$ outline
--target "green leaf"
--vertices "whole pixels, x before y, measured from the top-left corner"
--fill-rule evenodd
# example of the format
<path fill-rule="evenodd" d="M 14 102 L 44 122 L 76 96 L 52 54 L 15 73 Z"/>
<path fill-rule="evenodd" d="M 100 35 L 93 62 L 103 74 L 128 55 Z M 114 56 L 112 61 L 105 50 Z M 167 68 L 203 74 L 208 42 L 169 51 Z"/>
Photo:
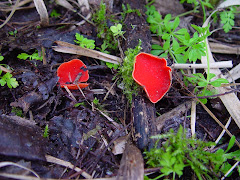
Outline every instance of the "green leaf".
<path fill-rule="evenodd" d="M 4 86 L 6 84 L 6 80 L 3 78 L 1 78 L 0 81 L 1 86 Z"/>
<path fill-rule="evenodd" d="M 177 40 L 173 37 L 172 40 L 172 48 L 175 54 L 175 50 L 178 49 L 179 49 L 179 44 Z"/>
<path fill-rule="evenodd" d="M 153 55 L 158 56 L 164 52 L 164 50 L 151 50 L 150 54 L 151 53 Z"/>
<path fill-rule="evenodd" d="M 179 29 L 179 30 L 175 32 L 175 34 L 184 35 L 187 33 L 188 33 L 186 28 L 181 28 L 183 29 Z"/>
<path fill-rule="evenodd" d="M 166 50 L 170 48 L 170 39 L 169 39 L 164 43 L 163 48 L 165 50 Z"/>
<path fill-rule="evenodd" d="M 151 47 L 153 48 L 151 49 L 158 50 L 163 50 L 162 46 L 161 46 L 157 44 L 153 44 Z"/>
<path fill-rule="evenodd" d="M 106 62 L 107 67 L 111 69 L 111 68 L 118 69 L 119 65 L 118 64 L 114 64 L 112 63 Z"/>
<path fill-rule="evenodd" d="M 10 88 L 15 88 L 19 85 L 17 81 L 16 82 L 16 78 L 12 78 L 12 74 L 8 72 L 9 73 L 7 73 L 4 75 L 2 77 L 0 81 L 1 86 L 4 86 L 7 82 L 7 86 Z"/>
<path fill-rule="evenodd" d="M 235 23 L 234 20 L 235 16 L 233 12 L 233 10 L 227 11 L 226 10 L 220 13 L 220 15 L 221 23 L 223 24 L 223 28 L 225 32 L 226 33 L 227 33 L 231 30 Z"/>
<path fill-rule="evenodd" d="M 229 151 L 233 146 L 235 143 L 235 138 L 236 140 L 235 136 L 232 136 L 230 140 L 226 151 L 225 152 L 225 153 Z"/>
<path fill-rule="evenodd" d="M 198 81 L 198 86 L 202 87 L 206 87 L 208 85 L 207 81 L 200 81 L 199 83 Z"/>
<path fill-rule="evenodd" d="M 180 21 L 179 17 L 176 17 L 173 23 L 172 31 L 174 31 L 179 25 Z"/>
<path fill-rule="evenodd" d="M 188 47 L 185 46 L 184 46 L 177 48 L 174 52 L 174 54 L 179 54 L 183 53 L 186 49 Z"/>
<path fill-rule="evenodd" d="M 0 60 L 1 62 L 4 58 L 3 55 L 2 57 L 0 53 Z"/>
<path fill-rule="evenodd" d="M 22 53 L 18 55 L 17 58 L 25 60 L 29 58 L 31 56 L 26 53 Z"/>
<path fill-rule="evenodd" d="M 215 87 L 220 87 L 222 83 L 229 83 L 227 79 L 222 78 L 218 78 L 220 79 L 217 79 L 209 83 Z"/>
<path fill-rule="evenodd" d="M 85 38 L 84 36 L 79 34 L 80 33 L 76 33 L 75 36 L 77 40 L 74 40 L 74 42 L 75 42 L 81 46 L 81 47 L 90 49 L 94 49 L 95 47 L 95 42 L 94 40 Z"/>
<path fill-rule="evenodd" d="M 209 76 L 209 80 L 210 80 L 216 76 L 215 74 L 211 73 L 209 73 L 208 76 Z"/>
<path fill-rule="evenodd" d="M 167 40 L 170 39 L 170 34 L 168 33 L 164 33 L 162 37 L 163 40 Z"/>
<path fill-rule="evenodd" d="M 167 14 L 164 19 L 164 25 L 167 31 L 170 32 L 171 32 L 171 28 L 169 22 L 171 19 L 171 14 Z"/>

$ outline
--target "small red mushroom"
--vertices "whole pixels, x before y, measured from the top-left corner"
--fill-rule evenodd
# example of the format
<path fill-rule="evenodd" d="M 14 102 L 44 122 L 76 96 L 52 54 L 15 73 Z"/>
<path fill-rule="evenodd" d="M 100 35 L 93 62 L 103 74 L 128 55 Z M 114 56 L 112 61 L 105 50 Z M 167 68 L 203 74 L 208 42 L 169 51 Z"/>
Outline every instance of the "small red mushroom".
<path fill-rule="evenodd" d="M 86 82 L 89 78 L 89 76 L 88 71 L 86 66 L 81 60 L 77 59 L 74 59 L 70 61 L 62 64 L 61 64 L 57 70 L 57 75 L 59 78 L 59 82 L 61 87 L 67 86 L 69 90 L 70 89 L 74 90 L 78 89 L 78 85 L 80 88 L 84 88 L 88 86 L 90 84 L 86 83 L 82 83 L 82 82 Z"/>
<path fill-rule="evenodd" d="M 133 71 L 132 75 L 134 80 L 143 87 L 149 98 L 152 103 L 157 103 L 166 93 L 169 89 L 171 85 L 171 68 L 167 66 L 167 62 L 166 59 L 157 57 L 150 54 L 144 53 L 139 53 L 135 58 L 134 68 Z"/>

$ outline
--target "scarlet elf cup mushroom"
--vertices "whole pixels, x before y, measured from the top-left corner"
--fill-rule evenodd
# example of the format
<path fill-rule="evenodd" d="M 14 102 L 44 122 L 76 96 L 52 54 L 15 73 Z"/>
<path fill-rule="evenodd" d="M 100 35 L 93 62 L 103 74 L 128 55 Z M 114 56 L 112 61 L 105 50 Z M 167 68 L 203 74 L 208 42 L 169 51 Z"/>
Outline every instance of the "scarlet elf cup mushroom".
<path fill-rule="evenodd" d="M 170 89 L 172 77 L 171 74 L 171 68 L 167 66 L 167 62 L 166 59 L 157 57 L 150 54 L 144 53 L 139 53 L 135 58 L 134 66 L 132 75 L 134 80 L 140 85 L 143 87 L 147 95 L 152 103 L 157 103 L 167 92 Z"/>
<path fill-rule="evenodd" d="M 88 71 L 86 66 L 81 60 L 77 59 L 73 59 L 73 60 L 61 64 L 57 70 L 57 75 L 59 78 L 59 82 L 61 87 L 67 86 L 66 87 L 69 89 L 75 90 L 79 88 L 77 87 L 84 88 L 86 87 L 90 84 L 86 83 L 85 83 L 89 78 L 89 76 Z"/>

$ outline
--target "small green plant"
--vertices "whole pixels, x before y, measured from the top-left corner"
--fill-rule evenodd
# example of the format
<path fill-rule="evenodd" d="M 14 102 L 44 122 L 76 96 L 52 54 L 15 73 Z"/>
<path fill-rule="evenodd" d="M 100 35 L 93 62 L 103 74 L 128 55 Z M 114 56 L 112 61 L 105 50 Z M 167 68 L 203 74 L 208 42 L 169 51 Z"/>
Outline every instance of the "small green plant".
<path fill-rule="evenodd" d="M 74 107 L 85 106 L 85 103 L 83 102 L 79 103 L 74 104 Z"/>
<path fill-rule="evenodd" d="M 139 10 L 137 9 L 131 9 L 130 5 L 128 3 L 126 6 L 123 4 L 122 3 L 122 8 L 123 12 L 122 13 L 121 12 L 122 20 L 124 20 L 127 14 L 130 13 L 137 13 L 138 16 L 141 16 L 141 14 Z"/>
<path fill-rule="evenodd" d="M 172 23 L 171 18 L 172 20 L 171 14 L 167 14 L 162 20 L 162 17 L 157 10 L 156 12 L 154 5 L 150 7 L 147 7 L 147 11 L 146 13 L 148 16 L 147 20 L 150 24 L 150 30 L 155 33 L 159 36 L 161 36 L 164 41 L 163 46 L 157 45 L 153 45 L 152 47 L 154 51 L 151 52 L 154 54 L 163 57 L 171 56 L 175 62 L 180 63 L 185 63 L 189 60 L 191 62 L 196 62 L 197 59 L 201 59 L 201 57 L 206 55 L 205 50 L 205 45 L 203 40 L 211 34 L 209 31 L 209 26 L 204 28 L 194 25 L 191 26 L 197 31 L 191 37 L 186 28 L 176 30 L 180 23 L 179 17 L 176 17 Z"/>
<path fill-rule="evenodd" d="M 50 17 L 53 17 L 57 18 L 61 16 L 60 12 L 59 14 L 55 9 L 53 9 L 50 15 Z"/>
<path fill-rule="evenodd" d="M 209 90 L 208 89 L 209 85 L 211 85 L 215 87 L 219 87 L 224 83 L 229 83 L 228 80 L 227 80 L 223 78 L 219 78 L 212 81 L 210 80 L 213 79 L 216 75 L 212 73 L 209 73 L 206 79 L 203 74 L 199 73 L 195 73 L 194 75 L 193 73 L 191 77 L 187 77 L 188 81 L 192 83 L 194 85 L 196 85 L 195 90 L 195 92 L 199 92 L 198 96 L 210 96 L 214 95 L 214 92 Z M 207 103 L 207 99 L 205 98 L 203 99 L 199 99 L 203 102 L 202 103 L 206 104 Z M 200 90 L 199 90 L 199 87 L 204 89 Z"/>
<path fill-rule="evenodd" d="M 148 17 L 147 20 L 150 24 L 150 30 L 154 33 L 161 37 L 163 41 L 163 45 L 162 46 L 155 44 L 152 45 L 152 49 L 151 53 L 158 56 L 163 57 L 171 56 L 174 61 L 178 63 L 196 62 L 197 60 L 201 60 L 202 56 L 206 56 L 209 63 L 209 58 L 207 52 L 207 47 L 205 39 L 211 35 L 209 29 L 209 25 L 205 27 L 200 27 L 193 24 L 191 26 L 195 31 L 191 38 L 186 28 L 177 29 L 180 23 L 179 17 L 176 17 L 173 22 L 172 20 L 171 14 L 167 14 L 163 19 L 161 15 L 156 11 L 154 6 L 147 7 L 147 13 Z M 207 78 L 205 79 L 204 75 L 199 73 L 191 75 L 191 77 L 185 78 L 195 85 L 199 86 L 195 88 L 195 92 L 199 96 L 209 96 L 218 93 L 208 89 L 209 85 L 217 87 L 221 87 L 221 83 L 228 83 L 228 81 L 224 79 L 220 78 L 216 80 L 212 81 L 211 80 L 215 75 L 210 73 L 210 68 L 208 62 L 208 69 Z M 200 100 L 206 104 L 207 100 L 206 98 Z M 194 0 L 190 2 L 195 2 Z M 185 73 L 182 71 L 183 75 Z"/>
<path fill-rule="evenodd" d="M 138 87 L 139 87 L 135 82 L 132 77 L 132 74 L 134 62 L 135 56 L 140 52 L 141 48 L 141 42 L 139 39 L 139 43 L 134 49 L 130 48 L 125 52 L 125 57 L 122 66 L 119 67 L 119 69 L 118 73 L 120 76 L 122 80 L 121 82 L 123 86 L 124 87 L 123 92 L 126 96 L 130 103 L 131 101 L 132 103 L 132 95 L 137 92 Z"/>
<path fill-rule="evenodd" d="M 44 129 L 43 137 L 46 138 L 50 137 L 49 136 L 49 128 L 47 123 Z"/>
<path fill-rule="evenodd" d="M 94 49 L 95 47 L 95 42 L 94 40 L 85 38 L 84 36 L 79 34 L 80 33 L 77 33 L 75 34 L 76 40 L 73 41 L 81 46 L 81 47 L 90 49 Z"/>
<path fill-rule="evenodd" d="M 97 47 L 96 49 L 97 49 L 104 53 L 109 54 L 110 54 L 109 51 L 105 50 L 108 48 L 108 45 L 106 41 L 104 39 L 102 46 L 101 44 L 101 48 Z M 113 68 L 117 70 L 119 66 L 118 64 L 114 64 L 109 62 L 107 62 L 105 63 L 108 68 L 112 69 Z"/>
<path fill-rule="evenodd" d="M 94 12 L 92 20 L 97 26 L 97 30 L 98 34 L 97 33 L 98 38 L 103 39 L 106 43 L 110 49 L 115 50 L 116 50 L 118 46 L 117 45 L 117 41 L 115 40 L 114 39 L 113 35 L 109 27 L 108 26 L 108 21 L 115 22 L 114 17 L 114 16 L 107 14 L 106 5 L 103 1 L 101 1 L 99 9 Z"/>
<path fill-rule="evenodd" d="M 114 37 L 119 37 L 120 36 L 125 39 L 123 35 L 123 34 L 126 32 L 122 31 L 122 24 L 118 24 L 115 26 L 111 26 L 110 29 L 112 32 Z"/>
<path fill-rule="evenodd" d="M 107 54 L 111 54 L 109 53 L 111 52 L 107 51 L 108 45 L 106 41 L 103 41 L 102 46 L 101 44 L 101 48 L 97 47 L 95 48 L 102 52 Z"/>
<path fill-rule="evenodd" d="M 100 100 L 95 97 L 93 101 L 92 102 L 96 108 L 97 108 L 102 111 L 104 110 L 104 105 L 103 105 L 98 101 Z"/>
<path fill-rule="evenodd" d="M 16 79 L 17 78 L 13 78 L 11 73 L 8 72 L 2 75 L 3 71 L 2 71 L 0 66 L 0 82 L 1 86 L 3 86 L 7 84 L 8 87 L 11 88 L 15 88 L 19 85 Z M 0 60 L 1 62 L 4 58 L 0 53 Z M 0 64 L 2 66 L 4 66 L 9 67 L 5 64 Z"/>
<path fill-rule="evenodd" d="M 221 24 L 223 24 L 223 29 L 225 33 L 227 33 L 231 30 L 235 23 L 234 18 L 235 20 L 235 14 L 234 14 L 236 11 L 236 7 L 231 7 L 229 8 L 227 9 L 229 10 L 225 10 L 221 12 L 220 13 Z"/>
<path fill-rule="evenodd" d="M 226 153 L 233 147 L 235 140 L 234 135 L 229 142 L 227 150 L 219 149 L 214 153 L 207 151 L 208 148 L 216 144 L 213 142 L 206 142 L 204 141 L 186 137 L 186 132 L 181 126 L 176 134 L 172 129 L 166 134 L 157 135 L 151 138 L 162 139 L 167 140 L 163 144 L 161 148 L 157 148 L 157 142 L 156 146 L 149 151 L 143 152 L 146 154 L 145 159 L 147 159 L 147 164 L 151 167 L 160 167 L 161 175 L 153 179 L 157 179 L 171 175 L 175 180 L 176 176 L 180 177 L 183 173 L 184 168 L 189 167 L 192 169 L 200 180 L 207 178 L 208 179 L 212 179 L 219 178 L 222 174 L 220 173 L 226 173 L 230 169 L 231 165 L 226 160 L 231 159 L 238 160 L 239 158 L 240 150 L 230 153 Z"/>
<path fill-rule="evenodd" d="M 38 51 L 35 51 L 34 53 L 30 55 L 26 53 L 22 53 L 17 56 L 17 58 L 25 60 L 29 59 L 30 61 L 33 60 L 38 60 L 42 61 L 43 60 L 43 56 L 41 56 L 43 55 L 39 56 Z"/>
<path fill-rule="evenodd" d="M 16 36 L 18 31 L 17 30 L 16 28 L 14 31 L 9 31 L 9 33 L 8 31 L 9 35 L 17 37 Z"/>
<path fill-rule="evenodd" d="M 15 115 L 20 117 L 24 117 L 22 109 L 16 107 L 12 107 L 11 112 L 15 114 Z"/>
<path fill-rule="evenodd" d="M 1 76 L 2 72 L 1 68 L 0 71 L 0 82 L 1 86 L 3 86 L 7 84 L 8 87 L 11 88 L 15 88 L 19 85 L 16 79 L 17 78 L 13 78 L 11 73 L 8 72 Z"/>

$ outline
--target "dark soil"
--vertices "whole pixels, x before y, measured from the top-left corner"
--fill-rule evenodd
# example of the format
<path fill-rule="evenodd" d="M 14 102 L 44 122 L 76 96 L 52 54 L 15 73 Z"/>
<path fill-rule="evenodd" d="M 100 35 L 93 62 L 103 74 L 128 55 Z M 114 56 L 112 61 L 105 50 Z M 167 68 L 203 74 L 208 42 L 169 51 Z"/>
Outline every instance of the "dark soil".
<path fill-rule="evenodd" d="M 177 130 L 179 125 L 183 125 L 190 134 L 190 108 L 178 113 L 163 123 L 161 130 L 157 129 L 156 114 L 163 114 L 175 108 L 181 104 L 189 101 L 187 90 L 183 88 L 182 77 L 178 71 L 173 71 L 173 77 L 172 86 L 167 95 L 157 104 L 152 104 L 147 98 L 143 90 L 133 97 L 133 101 L 131 105 L 113 78 L 117 75 L 117 71 L 106 66 L 99 60 L 81 56 L 56 52 L 52 48 L 56 39 L 74 44 L 75 34 L 79 33 L 90 39 L 94 39 L 98 48 L 103 41 L 97 37 L 96 27 L 87 22 L 80 26 L 74 26 L 74 23 L 82 20 L 78 15 L 59 6 L 54 2 L 46 4 L 49 13 L 55 9 L 61 14 L 60 18 L 50 17 L 50 26 L 41 28 L 39 16 L 35 8 L 20 10 L 16 11 L 11 19 L 0 31 L 0 52 L 4 59 L 0 64 L 6 64 L 14 69 L 13 75 L 20 85 L 16 88 L 10 89 L 6 86 L 0 86 L 0 162 L 7 161 L 15 162 L 35 171 L 42 178 L 83 178 L 82 171 L 77 172 L 62 166 L 55 163 L 50 163 L 46 158 L 46 154 L 71 163 L 75 166 L 80 168 L 95 178 L 110 177 L 117 176 L 122 155 L 114 155 L 111 150 L 115 140 L 126 135 L 134 130 L 135 134 L 140 133 L 143 137 L 133 142 L 141 151 L 153 147 L 154 143 L 149 139 L 151 135 L 168 132 L 170 128 Z M 143 52 L 150 52 L 151 36 L 145 16 L 144 1 L 138 2 L 127 0 L 114 2 L 114 15 L 120 11 L 122 3 L 129 4 L 133 8 L 139 9 L 143 15 L 139 16 L 135 13 L 131 13 L 126 16 L 124 29 L 126 40 L 122 39 L 120 43 L 121 49 L 133 48 L 137 45 L 138 39 L 142 39 Z M 70 90 L 77 101 L 71 98 L 67 92 L 59 86 L 56 71 L 60 64 L 76 58 L 81 60 L 89 67 L 96 67 L 89 70 L 90 77 L 88 81 L 89 87 L 82 89 L 85 97 L 77 90 Z M 216 140 L 222 129 L 198 103 L 197 111 L 196 134 L 198 138 L 212 141 Z M 230 116 L 219 98 L 208 100 L 207 106 L 224 125 Z M 45 50 L 46 63 L 34 60 L 22 60 L 17 58 L 18 54 L 25 52 L 31 55 L 36 50 L 40 51 Z M 239 64 L 239 57 L 235 55 L 225 55 L 215 54 L 217 60 L 233 60 L 234 65 Z M 14 173 L 24 175 L 33 175 L 22 171 L 22 169 L 5 167 L 0 169 L 4 173 Z M 228 130 L 239 139 L 240 131 L 233 120 Z M 86 102 L 92 102 L 96 98 L 100 101 L 99 111 Z M 0 12 L 0 19 L 3 23 L 9 13 Z M 49 128 L 48 137 L 44 139 L 43 134 L 46 124 Z M 115 121 L 117 125 L 109 121 L 101 112 L 102 112 Z M 121 57 L 120 51 L 112 51 L 112 55 Z M 181 179 L 189 179 L 189 172 L 185 172 Z M 144 112 L 144 116 L 136 120 L 139 111 Z M 17 35 L 9 35 L 9 31 L 17 30 Z M 220 32 L 217 37 L 212 37 L 220 40 L 224 40 Z M 131 23 L 136 25 L 135 31 L 131 32 Z M 232 36 L 239 38 L 239 33 L 233 31 Z M 223 144 L 227 146 L 228 136 Z M 15 109 L 22 111 L 19 116 Z M 235 180 L 238 173 L 232 174 Z M 106 93 L 111 90 L 106 99 Z M 91 7 L 98 8 L 98 4 Z M 169 59 L 169 64 L 174 63 Z M 133 151 L 138 152 L 133 146 Z M 144 132 L 147 126 L 148 131 Z M 63 26 L 64 22 L 69 22 Z M 235 40 L 235 44 L 240 41 Z"/>

